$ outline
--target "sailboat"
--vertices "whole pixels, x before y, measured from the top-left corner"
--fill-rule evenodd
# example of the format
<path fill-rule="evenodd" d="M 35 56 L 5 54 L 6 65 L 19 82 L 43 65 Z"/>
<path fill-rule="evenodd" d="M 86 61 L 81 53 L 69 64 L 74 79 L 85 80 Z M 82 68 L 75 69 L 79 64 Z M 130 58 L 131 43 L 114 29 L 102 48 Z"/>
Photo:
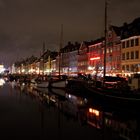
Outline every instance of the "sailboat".
<path fill-rule="evenodd" d="M 59 64 L 59 68 L 58 69 L 59 73 L 58 77 L 59 75 L 59 80 L 54 80 L 51 82 L 50 83 L 50 87 L 53 88 L 65 88 L 66 86 L 66 79 L 62 77 L 64 76 L 61 76 L 61 51 L 63 44 L 62 45 L 63 37 L 63 23 L 61 26 L 60 42 L 59 51 L 59 56 L 58 60 Z"/>
<path fill-rule="evenodd" d="M 44 59 L 45 51 L 45 42 L 43 42 L 42 56 L 42 76 L 40 76 L 31 80 L 31 84 L 32 82 L 34 84 L 34 88 L 48 88 L 49 84 L 49 81 L 48 80 L 46 76 L 45 78 L 44 72 L 45 74 L 44 69 L 44 61 L 45 57 Z"/>

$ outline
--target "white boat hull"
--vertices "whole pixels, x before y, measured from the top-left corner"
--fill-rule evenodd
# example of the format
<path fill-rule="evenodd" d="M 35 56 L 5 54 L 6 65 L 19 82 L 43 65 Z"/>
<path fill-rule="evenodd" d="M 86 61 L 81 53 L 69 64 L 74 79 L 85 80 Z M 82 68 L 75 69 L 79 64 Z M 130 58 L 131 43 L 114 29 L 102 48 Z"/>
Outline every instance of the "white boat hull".
<path fill-rule="evenodd" d="M 48 88 L 49 82 L 45 81 L 46 82 L 41 82 L 36 84 L 36 87 L 41 88 Z"/>

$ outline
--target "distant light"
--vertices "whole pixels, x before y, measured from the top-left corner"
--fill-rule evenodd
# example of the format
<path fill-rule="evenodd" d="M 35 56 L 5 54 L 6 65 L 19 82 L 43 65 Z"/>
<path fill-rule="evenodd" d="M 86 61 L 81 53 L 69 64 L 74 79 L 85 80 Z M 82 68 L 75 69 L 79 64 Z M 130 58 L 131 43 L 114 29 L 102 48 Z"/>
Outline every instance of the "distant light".
<path fill-rule="evenodd" d="M 2 79 L 0 79 L 0 86 L 3 86 L 5 83 L 6 82 Z"/>
<path fill-rule="evenodd" d="M 2 65 L 0 65 L 0 68 L 4 68 L 4 66 Z"/>
<path fill-rule="evenodd" d="M 4 65 L 0 65 L 0 73 L 3 73 L 6 69 L 5 70 Z"/>
<path fill-rule="evenodd" d="M 90 66 L 89 65 L 88 70 L 93 70 L 95 68 Z"/>
<path fill-rule="evenodd" d="M 71 95 L 69 93 L 69 98 L 71 98 Z"/>

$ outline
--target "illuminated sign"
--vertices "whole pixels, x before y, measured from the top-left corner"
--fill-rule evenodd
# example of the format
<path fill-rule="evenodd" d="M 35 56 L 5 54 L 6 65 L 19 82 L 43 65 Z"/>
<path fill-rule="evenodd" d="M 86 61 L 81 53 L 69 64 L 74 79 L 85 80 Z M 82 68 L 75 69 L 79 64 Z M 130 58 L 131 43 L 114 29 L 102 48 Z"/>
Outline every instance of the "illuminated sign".
<path fill-rule="evenodd" d="M 99 57 L 92 57 L 94 58 L 90 58 L 90 60 L 99 60 L 101 58 Z"/>

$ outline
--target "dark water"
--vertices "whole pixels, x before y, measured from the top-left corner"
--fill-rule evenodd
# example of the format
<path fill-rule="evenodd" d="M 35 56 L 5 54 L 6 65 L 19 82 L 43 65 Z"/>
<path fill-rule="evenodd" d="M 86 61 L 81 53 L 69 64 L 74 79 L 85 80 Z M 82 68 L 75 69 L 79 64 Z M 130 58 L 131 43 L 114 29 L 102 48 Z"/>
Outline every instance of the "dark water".
<path fill-rule="evenodd" d="M 9 138 L 14 139 L 48 139 L 73 140 L 77 139 L 94 140 L 116 140 L 127 139 L 138 140 L 139 138 L 140 127 L 139 126 L 139 115 L 128 112 L 109 109 L 105 109 L 100 106 L 94 106 L 94 100 L 89 102 L 88 97 L 83 97 L 74 95 L 64 91 L 57 89 L 53 89 L 51 92 L 46 89 L 35 90 L 30 86 L 16 86 L 10 83 L 7 83 L 0 87 L 0 138 L 5 139 Z"/>

